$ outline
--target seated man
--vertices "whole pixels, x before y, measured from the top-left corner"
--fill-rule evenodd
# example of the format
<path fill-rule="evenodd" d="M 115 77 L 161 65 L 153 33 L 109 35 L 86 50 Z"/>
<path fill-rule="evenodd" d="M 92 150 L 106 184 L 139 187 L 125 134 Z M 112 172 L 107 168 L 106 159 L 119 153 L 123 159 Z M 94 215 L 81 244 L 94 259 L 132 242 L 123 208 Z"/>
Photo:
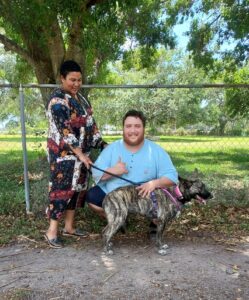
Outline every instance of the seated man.
<path fill-rule="evenodd" d="M 122 178 L 118 178 L 99 170 L 92 168 L 93 177 L 97 185 L 93 187 L 87 192 L 86 199 L 90 208 L 100 216 L 105 218 L 105 214 L 102 205 L 103 200 L 106 194 L 122 186 L 132 184 L 122 179 L 126 179 L 136 183 L 142 182 L 142 184 L 137 186 L 140 195 L 145 196 L 150 196 L 151 192 L 160 187 L 166 188 L 178 184 L 178 174 L 169 156 L 162 147 L 144 137 L 146 120 L 142 112 L 134 110 L 130 110 L 125 115 L 123 119 L 123 139 L 114 142 L 106 147 L 95 162 L 95 166 L 104 171 L 117 175 Z"/>

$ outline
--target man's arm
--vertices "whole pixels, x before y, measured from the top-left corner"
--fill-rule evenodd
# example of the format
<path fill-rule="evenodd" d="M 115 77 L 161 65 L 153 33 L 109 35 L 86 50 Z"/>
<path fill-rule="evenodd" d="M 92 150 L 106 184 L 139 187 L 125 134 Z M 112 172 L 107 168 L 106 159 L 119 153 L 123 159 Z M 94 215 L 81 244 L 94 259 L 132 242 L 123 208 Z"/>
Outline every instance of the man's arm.
<path fill-rule="evenodd" d="M 150 196 L 150 193 L 156 189 L 157 188 L 165 188 L 173 186 L 175 183 L 171 180 L 165 177 L 160 177 L 162 178 L 155 179 L 147 182 L 137 187 L 137 188 L 139 191 L 139 195 L 141 195 L 143 197 Z"/>
<path fill-rule="evenodd" d="M 161 147 L 157 145 L 154 148 L 154 157 L 153 155 L 157 168 L 157 172 L 156 178 L 149 181 L 145 183 L 138 187 L 136 188 L 139 190 L 139 194 L 144 197 L 149 196 L 151 192 L 160 187 L 165 188 L 170 187 L 178 183 L 178 174 L 172 162 L 170 157 L 166 151 Z"/>

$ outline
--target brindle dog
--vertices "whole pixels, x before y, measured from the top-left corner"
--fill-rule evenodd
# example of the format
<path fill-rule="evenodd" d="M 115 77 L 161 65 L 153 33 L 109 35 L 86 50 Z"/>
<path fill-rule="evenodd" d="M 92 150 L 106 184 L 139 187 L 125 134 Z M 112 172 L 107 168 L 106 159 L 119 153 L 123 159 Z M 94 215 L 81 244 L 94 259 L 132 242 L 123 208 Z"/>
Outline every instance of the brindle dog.
<path fill-rule="evenodd" d="M 194 199 L 198 200 L 200 202 L 204 203 L 207 199 L 212 198 L 212 194 L 207 189 L 204 183 L 200 180 L 189 180 L 179 177 L 179 187 L 183 197 L 175 203 L 176 197 L 172 201 L 172 197 L 161 189 L 156 189 L 154 192 L 157 207 L 155 211 L 155 201 L 152 201 L 151 197 L 143 197 L 139 196 L 135 186 L 127 186 L 117 189 L 106 195 L 103 204 L 104 211 L 105 211 L 108 223 L 103 232 L 103 237 L 105 248 L 105 252 L 110 255 L 113 254 L 112 245 L 110 241 L 112 237 L 125 223 L 128 213 L 137 213 L 152 219 L 157 219 L 157 225 L 156 244 L 158 248 L 158 253 L 163 256 L 167 253 L 166 249 L 168 248 L 167 244 L 163 244 L 162 241 L 163 232 L 167 223 L 174 218 L 181 209 L 184 204 Z"/>

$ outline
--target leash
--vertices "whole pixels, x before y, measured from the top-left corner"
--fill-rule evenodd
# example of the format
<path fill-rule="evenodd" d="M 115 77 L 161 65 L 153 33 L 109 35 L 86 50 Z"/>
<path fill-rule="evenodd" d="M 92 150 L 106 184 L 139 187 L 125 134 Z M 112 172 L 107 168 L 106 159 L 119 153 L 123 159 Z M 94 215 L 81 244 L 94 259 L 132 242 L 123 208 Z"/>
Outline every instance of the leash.
<path fill-rule="evenodd" d="M 114 177 L 118 178 L 131 184 L 135 186 L 138 186 L 146 182 L 134 182 L 130 180 L 120 176 L 112 173 L 108 171 L 102 169 L 92 164 L 91 167 L 98 170 L 103 172 Z"/>
<path fill-rule="evenodd" d="M 169 197 L 172 202 L 176 207 L 178 211 L 180 211 L 182 207 L 182 204 L 176 199 L 178 198 L 173 197 L 173 196 L 167 189 L 163 188 L 160 189 L 163 191 L 168 197 L 169 195 Z"/>
<path fill-rule="evenodd" d="M 120 179 L 129 183 L 135 186 L 138 186 L 146 182 L 135 182 L 110 172 L 102 169 L 92 164 L 91 167 L 107 174 Z M 173 197 L 173 196 L 167 189 L 163 188 L 161 188 L 162 191 L 169 196 L 174 205 L 176 206 L 178 211 L 182 210 L 181 209 L 181 205 L 177 200 L 177 199 Z M 154 191 L 150 193 L 150 197 L 152 201 L 153 205 L 153 209 L 152 207 L 154 217 L 155 216 L 157 216 L 158 203 Z M 178 187 L 177 187 L 175 192 L 177 196 L 181 196 L 182 197 L 181 193 Z"/>

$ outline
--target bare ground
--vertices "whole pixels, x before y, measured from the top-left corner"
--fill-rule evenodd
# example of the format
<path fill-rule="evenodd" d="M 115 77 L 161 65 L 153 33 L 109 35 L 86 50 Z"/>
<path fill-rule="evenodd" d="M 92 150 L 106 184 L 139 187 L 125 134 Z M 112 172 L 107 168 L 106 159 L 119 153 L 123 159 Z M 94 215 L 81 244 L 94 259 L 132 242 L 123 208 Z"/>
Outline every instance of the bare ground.
<path fill-rule="evenodd" d="M 115 252 L 114 256 L 107 256 L 103 253 L 100 235 L 92 235 L 86 239 L 70 240 L 65 248 L 57 250 L 49 249 L 44 242 L 37 242 L 24 237 L 17 243 L 0 249 L 0 299 L 121 299 L 170 299 L 174 300 L 183 299 L 212 299 L 216 300 L 223 299 L 244 300 L 249 299 L 249 236 L 235 241 L 215 238 L 194 236 L 183 239 L 169 238 L 168 243 L 170 248 L 166 256 L 158 255 L 153 243 L 144 235 L 123 235 L 119 234 L 114 238 Z"/>

